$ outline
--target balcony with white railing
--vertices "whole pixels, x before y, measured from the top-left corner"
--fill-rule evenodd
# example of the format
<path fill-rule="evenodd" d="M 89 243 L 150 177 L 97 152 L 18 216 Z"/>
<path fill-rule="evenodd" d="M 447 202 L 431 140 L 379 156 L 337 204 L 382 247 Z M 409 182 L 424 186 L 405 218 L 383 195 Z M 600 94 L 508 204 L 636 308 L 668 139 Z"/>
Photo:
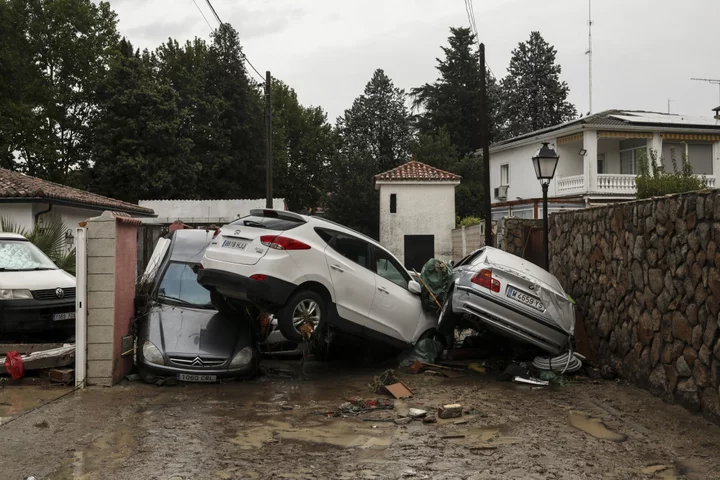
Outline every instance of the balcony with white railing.
<path fill-rule="evenodd" d="M 590 194 L 595 193 L 599 194 L 630 195 L 635 195 L 637 190 L 635 180 L 637 175 L 627 174 L 595 174 L 596 188 L 593 192 L 586 183 L 584 175 L 579 175 L 557 178 L 557 196 L 563 196 Z M 713 175 L 696 175 L 705 179 L 707 188 L 715 188 L 716 180 Z"/>

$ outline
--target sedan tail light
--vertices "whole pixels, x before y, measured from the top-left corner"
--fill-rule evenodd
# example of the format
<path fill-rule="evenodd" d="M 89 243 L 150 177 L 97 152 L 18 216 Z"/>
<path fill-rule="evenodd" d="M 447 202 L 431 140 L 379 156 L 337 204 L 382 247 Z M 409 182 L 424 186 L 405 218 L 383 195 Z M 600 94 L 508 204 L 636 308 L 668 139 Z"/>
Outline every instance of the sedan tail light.
<path fill-rule="evenodd" d="M 221 230 L 218 228 L 217 227 L 214 231 L 213 235 L 213 239 L 214 239 L 220 234 Z"/>
<path fill-rule="evenodd" d="M 471 282 L 480 286 L 488 289 L 499 294 L 500 290 L 500 284 L 499 280 L 492 278 L 492 270 L 483 269 L 472 277 Z"/>
<path fill-rule="evenodd" d="M 261 243 L 265 246 L 271 248 L 278 250 L 307 250 L 311 248 L 309 245 L 291 238 L 281 236 L 265 235 L 260 238 Z"/>

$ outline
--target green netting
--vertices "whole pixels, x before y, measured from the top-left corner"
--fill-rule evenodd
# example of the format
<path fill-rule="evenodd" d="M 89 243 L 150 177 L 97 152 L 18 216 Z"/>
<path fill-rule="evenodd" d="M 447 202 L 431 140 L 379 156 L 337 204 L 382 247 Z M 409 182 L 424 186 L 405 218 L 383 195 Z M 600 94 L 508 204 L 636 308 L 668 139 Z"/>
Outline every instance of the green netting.
<path fill-rule="evenodd" d="M 448 264 L 436 259 L 430 259 L 422 268 L 420 275 L 425 285 L 431 290 L 433 294 L 441 304 L 444 302 L 451 280 L 452 269 Z M 421 297 L 424 308 L 429 311 L 438 311 L 437 305 L 424 288 Z"/>

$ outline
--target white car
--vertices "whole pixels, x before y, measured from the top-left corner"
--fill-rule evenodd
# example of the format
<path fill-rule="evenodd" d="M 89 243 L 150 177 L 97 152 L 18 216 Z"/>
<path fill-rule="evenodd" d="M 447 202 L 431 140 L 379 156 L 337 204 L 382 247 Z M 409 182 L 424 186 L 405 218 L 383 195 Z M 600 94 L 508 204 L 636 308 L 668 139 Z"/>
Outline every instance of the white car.
<path fill-rule="evenodd" d="M 55 332 L 70 335 L 75 332 L 75 292 L 76 282 L 73 276 L 60 269 L 37 247 L 20 234 L 0 232 L 0 336 L 27 334 L 49 334 Z"/>
<path fill-rule="evenodd" d="M 212 291 L 213 304 L 221 311 L 226 311 L 234 306 L 251 304 L 276 316 L 280 330 L 288 340 L 299 343 L 308 340 L 321 326 L 320 335 L 325 335 L 327 327 L 349 334 L 381 341 L 403 348 L 435 332 L 438 318 L 422 309 L 420 298 L 421 286 L 392 254 L 376 241 L 350 229 L 318 217 L 310 217 L 284 211 L 266 209 L 251 211 L 249 216 L 241 218 L 219 229 L 203 257 L 198 272 L 198 281 Z"/>

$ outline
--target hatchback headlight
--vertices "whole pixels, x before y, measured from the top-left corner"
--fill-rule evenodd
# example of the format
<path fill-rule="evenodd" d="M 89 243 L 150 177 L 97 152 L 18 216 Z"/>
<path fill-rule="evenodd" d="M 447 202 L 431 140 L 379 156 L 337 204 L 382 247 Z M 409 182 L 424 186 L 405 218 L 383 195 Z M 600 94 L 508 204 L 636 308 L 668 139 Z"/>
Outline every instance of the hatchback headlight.
<path fill-rule="evenodd" d="M 233 367 L 241 366 L 249 364 L 252 360 L 254 351 L 252 347 L 248 346 L 240 350 L 231 361 L 230 366 Z"/>
<path fill-rule="evenodd" d="M 146 341 L 143 345 L 143 357 L 146 362 L 161 365 L 165 364 L 163 356 L 159 349 L 151 341 Z"/>
<path fill-rule="evenodd" d="M 0 289 L 0 299 L 5 300 L 31 299 L 33 298 L 31 291 L 26 289 Z"/>

